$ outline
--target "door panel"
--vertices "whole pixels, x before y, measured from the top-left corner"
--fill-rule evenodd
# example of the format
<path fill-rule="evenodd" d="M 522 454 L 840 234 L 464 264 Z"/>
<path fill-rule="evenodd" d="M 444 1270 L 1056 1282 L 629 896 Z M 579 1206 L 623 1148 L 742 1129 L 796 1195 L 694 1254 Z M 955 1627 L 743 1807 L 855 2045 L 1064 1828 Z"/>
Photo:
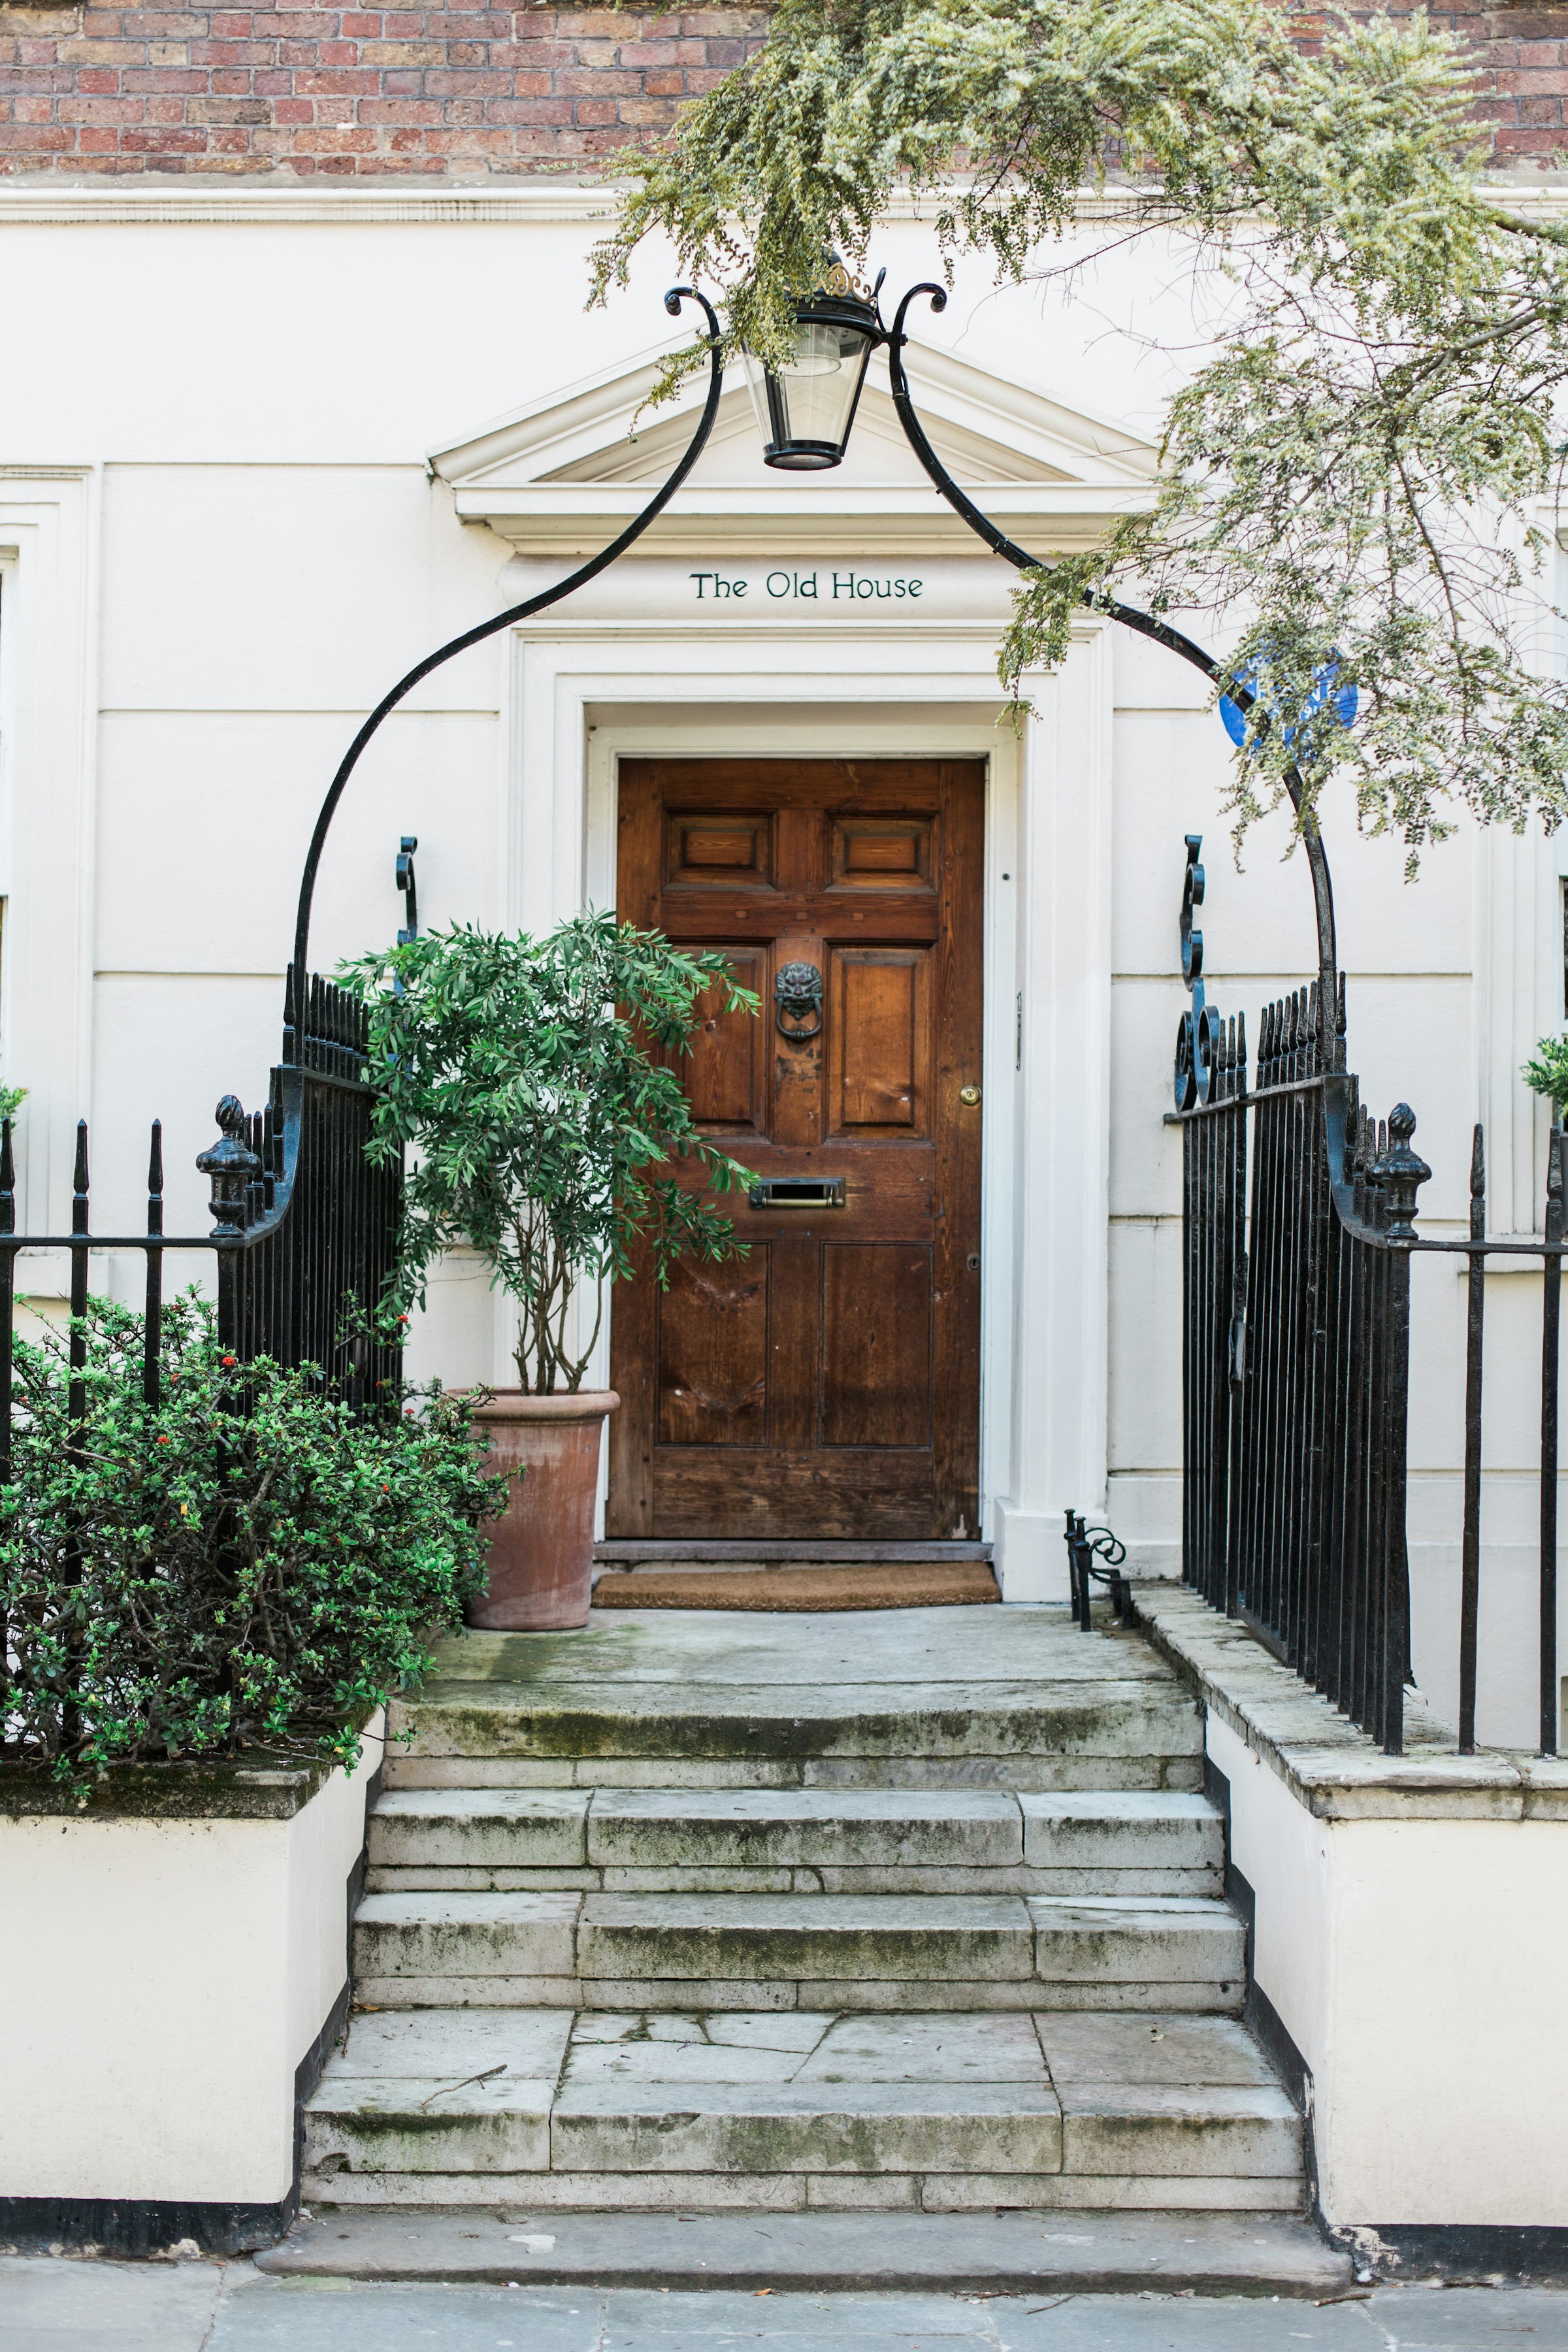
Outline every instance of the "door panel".
<path fill-rule="evenodd" d="M 700 1001 L 700 1025 L 689 1056 L 682 1056 L 678 1065 L 695 1120 L 707 1131 L 717 1133 L 739 1129 L 766 1134 L 767 1044 L 758 1024 L 745 1013 L 724 1009 L 723 991 L 715 987 Z M 737 982 L 762 994 L 768 982 L 763 951 L 755 948 L 730 948 L 725 950 Z"/>
<path fill-rule="evenodd" d="M 830 832 L 829 872 L 831 887 L 845 890 L 928 890 L 931 887 L 931 820 L 868 817 L 834 820 Z"/>
<path fill-rule="evenodd" d="M 831 950 L 830 974 L 831 1034 L 827 1134 L 879 1129 L 923 1138 L 929 1132 L 931 1041 L 930 1002 L 931 955 L 927 949 L 853 949 Z"/>
<path fill-rule="evenodd" d="M 764 1208 L 740 1195 L 722 1201 L 751 1255 L 721 1267 L 682 1262 L 662 1293 L 644 1268 L 613 1299 L 612 1379 L 624 1402 L 611 1423 L 610 1533 L 624 1537 L 973 1538 L 977 1532 L 980 1113 L 959 1096 L 980 1082 L 983 772 L 980 762 L 720 761 L 623 762 L 620 789 L 620 912 L 628 921 L 665 930 L 682 947 L 720 950 L 763 1002 L 758 1021 L 707 1007 L 693 1055 L 679 1066 L 697 1118 L 759 1177 L 835 1181 L 843 1204 Z M 805 963 L 822 979 L 820 1019 L 780 1014 L 774 982 L 787 963 Z"/>
<path fill-rule="evenodd" d="M 769 1257 L 766 1246 L 753 1250 L 747 1260 L 718 1265 L 683 1258 L 671 1271 L 668 1288 L 658 1298 L 658 1443 L 662 1445 L 732 1445 L 766 1444 Z"/>
<path fill-rule="evenodd" d="M 931 1435 L 931 1272 L 930 1249 L 901 1244 L 830 1244 L 822 1251 L 821 1438 L 825 1447 L 929 1447 Z"/>

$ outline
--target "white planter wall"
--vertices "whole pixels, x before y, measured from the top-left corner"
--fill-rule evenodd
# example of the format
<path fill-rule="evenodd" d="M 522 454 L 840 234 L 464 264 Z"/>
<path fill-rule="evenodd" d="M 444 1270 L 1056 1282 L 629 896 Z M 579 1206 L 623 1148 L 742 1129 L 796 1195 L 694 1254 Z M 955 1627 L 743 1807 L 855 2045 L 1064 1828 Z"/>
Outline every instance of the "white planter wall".
<path fill-rule="evenodd" d="M 1317 1819 L 1271 1763 L 1209 1710 L 1208 1756 L 1230 1783 L 1231 1861 L 1256 1892 L 1254 1977 L 1310 2072 L 1312 2130 L 1321 2210 L 1332 2226 L 1376 2232 L 1385 2228 L 1568 2227 L 1568 2036 L 1562 2028 L 1560 1987 L 1568 1938 L 1568 1818 L 1521 1817 L 1517 1799 L 1477 1797 L 1473 1818 L 1421 1818 L 1419 1799 L 1384 1795 L 1384 1818 Z"/>
<path fill-rule="evenodd" d="M 335 1769 L 289 1818 L 102 1818 L 52 1814 L 0 1818 L 0 1998 L 7 2030 L 0 2040 L 0 2205 L 17 2200 L 281 2207 L 294 2188 L 296 2075 L 347 1990 L 348 1880 L 363 1846 L 366 1787 L 381 1761 L 380 1718 L 353 1775 Z"/>

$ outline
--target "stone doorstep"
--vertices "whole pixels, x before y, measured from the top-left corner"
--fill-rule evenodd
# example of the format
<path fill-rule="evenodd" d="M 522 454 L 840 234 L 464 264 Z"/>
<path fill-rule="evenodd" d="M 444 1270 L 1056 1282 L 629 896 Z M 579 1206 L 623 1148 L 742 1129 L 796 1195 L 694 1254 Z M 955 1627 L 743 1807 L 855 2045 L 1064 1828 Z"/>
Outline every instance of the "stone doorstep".
<path fill-rule="evenodd" d="M 1056 2012 L 1137 2013 L 1152 2009 L 1205 2016 L 1239 2017 L 1246 1990 L 1239 1978 L 1213 1981 L 1044 1982 L 1038 1979 L 802 1979 L 799 1982 L 725 1979 L 626 1979 L 444 1974 L 356 1978 L 356 1995 L 365 2007 L 580 2010 L 584 2004 L 665 2012 L 772 2011 L 778 2013 L 827 2008 L 869 2014 L 923 2014 L 933 2011 L 1036 2011 L 1046 2003 Z"/>
<path fill-rule="evenodd" d="M 512 1892 L 563 1891 L 620 1893 L 798 1893 L 917 1895 L 1037 1895 L 1065 1897 L 1102 1895 L 1218 1898 L 1223 1880 L 1218 1869 L 1194 1870 L 1033 1868 L 1023 1866 L 998 1869 L 834 1867 L 722 1868 L 524 1868 L 408 1865 L 405 1867 L 370 1867 L 365 1880 L 367 1892 Z"/>
<path fill-rule="evenodd" d="M 1198 1898 L 775 1895 L 584 1895 L 559 1893 L 376 1894 L 363 1899 L 354 1924 L 356 1974 L 371 1979 L 497 1976 L 656 1980 L 750 1978 L 762 1981 L 856 1977 L 877 1980 L 1077 1980 L 1100 1987 L 1127 1982 L 1226 1983 L 1241 1976 L 1242 1924 L 1225 1904 Z"/>
<path fill-rule="evenodd" d="M 479 2084 L 425 2104 L 438 2084 L 371 2084 L 341 2076 L 313 2096 L 307 2116 L 307 2163 L 317 2170 L 340 2158 L 354 2170 L 380 2173 L 686 2172 L 729 2174 L 1040 2173 L 1300 2180 L 1301 2123 L 1281 2090 L 1125 2085 L 1051 2089 L 1008 2084 L 568 2084 L 553 2095 L 550 2084 Z"/>
<path fill-rule="evenodd" d="M 1223 1863 L 1223 1825 L 1216 1810 L 1203 1797 L 1174 1792 L 1119 1791 L 1024 1795 L 985 1790 L 395 1790 L 382 1796 L 369 1822 L 372 1866 L 481 1866 L 618 1869 L 787 1867 L 897 1869 L 1071 1869 L 1076 1872 L 1216 1871 Z"/>
<path fill-rule="evenodd" d="M 341 2154 L 358 2170 L 412 2172 L 550 2170 L 752 2172 L 1060 2171 L 1063 2120 L 1051 2091 L 1025 2085 L 862 2084 L 673 2084 L 642 2086 L 608 2083 L 563 2086 L 543 2114 L 523 2103 L 532 2086 L 519 2085 L 519 2105 L 509 2112 L 451 2093 L 439 2123 L 391 2086 L 357 2084 L 341 2078 L 313 2097 L 307 2119 L 307 2158 L 313 2167 Z M 1137 2170 L 1135 2149 L 1118 2168 Z"/>
<path fill-rule="evenodd" d="M 636 1692 L 639 1704 L 654 1706 L 693 1687 L 835 1687 L 849 1683 L 895 1694 L 934 1684 L 969 1696 L 978 1685 L 1135 1679 L 1171 1688 L 1172 1672 L 1134 1633 L 1106 1625 L 1086 1635 L 1062 1606 L 965 1616 L 959 1646 L 951 1610 L 927 1605 L 879 1613 L 873 1624 L 831 1610 L 784 1614 L 657 1612 L 593 1618 L 584 1629 L 560 1633 L 466 1633 L 437 1640 L 430 1679 L 438 1688 L 480 1684 Z"/>
<path fill-rule="evenodd" d="M 667 1709 L 644 1704 L 656 1686 L 646 1686 L 634 1697 L 622 1690 L 470 1683 L 437 1685 L 393 1709 L 392 1736 L 411 1732 L 406 1752 L 413 1758 L 468 1757 L 763 1759 L 989 1755 L 1161 1758 L 1200 1754 L 1202 1731 L 1198 1710 L 1175 1686 L 1099 1680 L 1057 1685 L 981 1684 L 977 1699 L 972 1685 L 926 1684 L 897 1691 L 885 1685 L 670 1686 Z"/>
<path fill-rule="evenodd" d="M 1014 2212 L 1298 2215 L 1305 2203 L 1300 2179 L 1283 2177 L 1173 2177 L 1050 2173 L 1028 2174 L 719 2174 L 694 2172 L 450 2174 L 326 2171 L 303 2173 L 301 2189 L 306 2212 L 350 2213 L 358 2209 L 494 2213 L 499 2204 L 540 2215 L 669 2213 L 905 2212 L 961 2213 L 974 2218 Z"/>
<path fill-rule="evenodd" d="M 945 2012 L 921 2018 L 753 2012 L 724 2019 L 619 2013 L 484 2017 L 454 2012 L 357 2017 L 308 2106 L 307 2157 L 317 2171 L 341 2162 L 358 2174 L 572 2172 L 1095 2174 L 1300 2179 L 1300 2121 L 1247 2036 L 1226 2022 L 1145 2015 L 1101 2021 Z"/>
<path fill-rule="evenodd" d="M 257 2268 L 275 2274 L 416 2281 L 530 2281 L 537 2284 L 863 2290 L 945 2287 L 955 2292 L 1173 2293 L 1331 2297 L 1352 2285 L 1352 2263 L 1302 2221 L 1258 2212 L 1082 2210 L 1069 2231 L 1048 2225 L 1026 2211 L 888 2212 L 873 2231 L 855 2211 L 802 2211 L 808 2182 L 799 2175 L 766 2187 L 783 2201 L 767 2204 L 752 2193 L 753 2210 L 771 2216 L 761 2228 L 743 2211 L 696 2213 L 698 2176 L 677 2181 L 632 2177 L 610 2185 L 621 2204 L 608 2212 L 563 2211 L 540 2193 L 546 2184 L 522 2179 L 490 2185 L 489 2210 L 416 2216 L 385 2200 L 385 2210 L 339 2209 L 321 2221 L 301 2219 L 284 2243 L 257 2255 Z M 963 2183 L 990 2192 L 993 2207 L 1024 2194 L 1013 2182 Z M 663 2210 L 627 2210 L 642 2189 Z M 927 2180 L 921 2189 L 941 2196 L 942 2183 Z M 1103 2197 L 1110 2182 L 1083 2184 Z"/>
<path fill-rule="evenodd" d="M 991 1790 L 1017 1792 L 1133 1790 L 1198 1792 L 1204 1780 L 1202 1749 L 1195 1744 L 1188 1753 L 1158 1756 L 1032 1755 L 969 1752 L 958 1757 L 893 1752 L 872 1757 L 704 1759 L 641 1756 L 576 1759 L 509 1756 L 410 1755 L 405 1748 L 388 1752 L 383 1785 L 389 1790 L 559 1789 L 563 1781 L 584 1790 L 621 1788 L 672 1789 Z"/>

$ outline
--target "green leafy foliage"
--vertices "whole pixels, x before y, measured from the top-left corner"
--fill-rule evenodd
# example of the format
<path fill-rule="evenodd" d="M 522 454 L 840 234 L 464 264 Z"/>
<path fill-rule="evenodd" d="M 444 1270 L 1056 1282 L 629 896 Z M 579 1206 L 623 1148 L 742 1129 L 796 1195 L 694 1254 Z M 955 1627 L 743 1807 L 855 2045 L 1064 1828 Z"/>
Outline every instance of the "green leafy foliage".
<path fill-rule="evenodd" d="M 740 1253 L 731 1224 L 705 1198 L 749 1181 L 749 1172 L 710 1142 L 693 1120 L 678 1070 L 702 1023 L 717 1011 L 757 1011 L 756 996 L 736 985 L 721 955 L 680 953 L 663 938 L 589 910 L 539 939 L 460 927 L 431 933 L 348 967 L 342 977 L 369 1005 L 372 1069 L 381 1088 L 372 1152 L 416 1151 L 405 1181 L 402 1263 L 405 1298 L 420 1297 L 431 1262 L 463 1240 L 480 1250 L 520 1311 L 516 1359 L 521 1387 L 542 1393 L 578 1389 L 598 1330 L 569 1341 L 568 1307 L 580 1282 L 602 1283 L 628 1276 L 638 1244 L 661 1284 L 681 1252 L 714 1261 Z"/>
<path fill-rule="evenodd" d="M 1474 68 L 1460 42 L 1415 13 L 1336 20 L 1315 40 L 1282 8 L 1237 0 L 779 0 L 763 49 L 688 110 L 662 148 L 625 161 L 634 184 L 595 265 L 600 299 L 649 231 L 672 239 L 686 272 L 725 289 L 727 335 L 777 361 L 790 351 L 792 306 L 836 249 L 858 265 L 897 189 L 923 196 L 942 245 L 988 253 L 1002 278 L 1058 278 L 1066 295 L 1083 259 L 1083 192 L 1098 188 L 1107 246 L 1157 233 L 1162 288 L 1191 271 L 1194 363 L 1166 410 L 1162 467 L 1144 511 L 1121 519 L 1097 550 L 1048 561 L 1023 582 L 999 666 L 1009 688 L 1060 661 L 1083 602 L 1120 594 L 1159 610 L 1219 614 L 1232 683 L 1252 671 L 1282 723 L 1254 733 L 1235 762 L 1230 798 L 1238 833 L 1283 795 L 1293 760 L 1307 782 L 1303 816 L 1335 768 L 1351 771 L 1364 827 L 1403 839 L 1409 865 L 1451 825 L 1453 803 L 1520 828 L 1534 810 L 1553 827 L 1568 806 L 1568 700 L 1542 653 L 1552 625 L 1540 503 L 1553 499 L 1564 445 L 1555 412 L 1568 372 L 1568 230 L 1500 205 L 1481 179 L 1487 136 L 1473 121 Z M 1362 705 L 1353 733 L 1310 709 L 1314 678 L 1331 660 Z M 1079 259 L 1057 266 L 1048 241 L 1072 236 Z"/>
<path fill-rule="evenodd" d="M 1522 1069 L 1521 1075 L 1531 1088 L 1550 1099 L 1560 1120 L 1568 1103 L 1568 1035 L 1546 1036 L 1538 1042 L 1535 1055 Z"/>
<path fill-rule="evenodd" d="M 14 1457 L 0 1524 L 0 1613 L 9 1647 L 0 1687 L 6 1758 L 37 1764 L 78 1785 L 114 1762 L 233 1755 L 247 1748 L 354 1760 L 361 1725 L 378 1703 L 425 1670 L 429 1632 L 458 1623 L 464 1596 L 483 1582 L 483 1521 L 503 1507 L 506 1480 L 485 1475 L 466 1402 L 437 1392 L 405 1395 L 399 1408 L 364 1416 L 326 1392 L 310 1367 L 287 1370 L 264 1359 L 240 1366 L 220 1348 L 212 1307 L 193 1294 L 165 1305 L 162 1334 L 162 1404 L 143 1403 L 143 1328 L 140 1315 L 95 1300 L 83 1321 L 85 1418 L 71 1426 L 68 1330 L 16 1341 Z"/>
<path fill-rule="evenodd" d="M 0 1085 L 0 1120 L 13 1119 L 26 1096 L 27 1088 Z"/>

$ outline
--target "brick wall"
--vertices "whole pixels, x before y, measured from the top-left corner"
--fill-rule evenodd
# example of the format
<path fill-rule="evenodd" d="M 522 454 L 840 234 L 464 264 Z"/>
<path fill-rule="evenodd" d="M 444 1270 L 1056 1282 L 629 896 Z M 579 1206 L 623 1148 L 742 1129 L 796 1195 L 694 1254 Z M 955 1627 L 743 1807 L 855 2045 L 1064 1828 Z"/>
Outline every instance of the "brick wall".
<path fill-rule="evenodd" d="M 765 10 L 710 8 L 675 15 L 631 5 L 620 10 L 476 5 L 401 10 L 98 7 L 0 5 L 0 175 L 192 173 L 282 178 L 524 174 L 552 165 L 591 167 L 603 156 L 668 124 L 684 99 L 711 87 L 763 37 Z M 1567 139 L 1562 109 L 1568 88 L 1568 9 L 1440 16 L 1476 46 L 1479 116 L 1493 124 L 1500 165 L 1546 165 Z"/>
<path fill-rule="evenodd" d="M 761 39 L 764 11 L 713 8 L 678 15 L 633 6 L 586 10 L 479 5 L 403 10 L 95 7 L 0 6 L 0 173 L 173 173 L 303 176 L 520 174 L 548 165 L 585 165 L 670 122 L 682 99 L 710 89 Z"/>

